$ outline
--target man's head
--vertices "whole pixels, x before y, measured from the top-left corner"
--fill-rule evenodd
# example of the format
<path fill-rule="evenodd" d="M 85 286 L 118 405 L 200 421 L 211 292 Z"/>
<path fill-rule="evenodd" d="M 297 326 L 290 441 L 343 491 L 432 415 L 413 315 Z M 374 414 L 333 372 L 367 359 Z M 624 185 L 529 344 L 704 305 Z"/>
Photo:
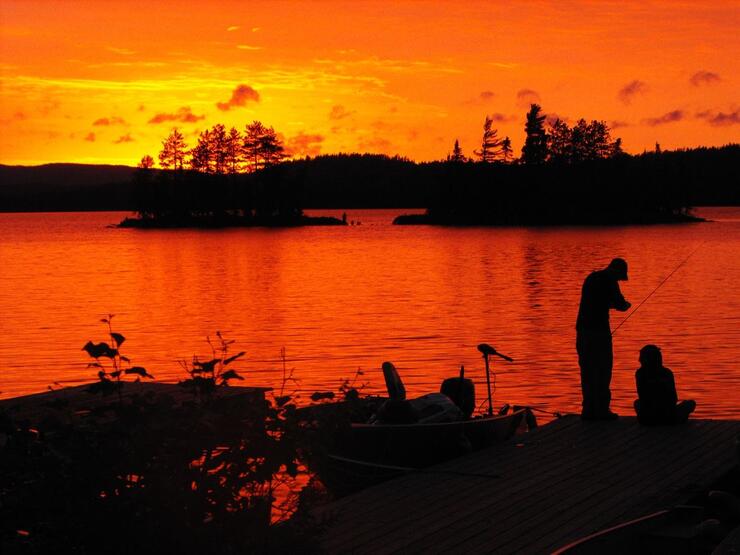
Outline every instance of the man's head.
<path fill-rule="evenodd" d="M 628 270 L 627 264 L 625 260 L 621 258 L 614 258 L 610 263 L 607 268 L 614 276 L 616 280 L 621 281 L 628 280 L 627 268 Z"/>
<path fill-rule="evenodd" d="M 640 351 L 639 360 L 643 367 L 652 368 L 658 368 L 662 367 L 662 354 L 660 350 L 656 345 L 648 344 L 643 347 Z"/>

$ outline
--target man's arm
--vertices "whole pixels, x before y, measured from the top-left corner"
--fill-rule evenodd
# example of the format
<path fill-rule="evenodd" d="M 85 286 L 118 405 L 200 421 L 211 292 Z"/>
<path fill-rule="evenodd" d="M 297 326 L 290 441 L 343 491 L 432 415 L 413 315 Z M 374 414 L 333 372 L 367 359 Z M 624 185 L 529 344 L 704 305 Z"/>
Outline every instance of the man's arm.
<path fill-rule="evenodd" d="M 665 369 L 667 370 L 667 377 L 666 381 L 667 393 L 668 394 L 672 404 L 676 404 L 678 400 L 677 393 L 675 385 L 675 381 L 673 373 L 669 369 Z"/>
<path fill-rule="evenodd" d="M 611 307 L 619 311 L 627 311 L 631 307 L 631 303 L 630 303 L 624 299 L 618 284 L 615 280 L 612 291 L 611 300 L 610 298 Z"/>

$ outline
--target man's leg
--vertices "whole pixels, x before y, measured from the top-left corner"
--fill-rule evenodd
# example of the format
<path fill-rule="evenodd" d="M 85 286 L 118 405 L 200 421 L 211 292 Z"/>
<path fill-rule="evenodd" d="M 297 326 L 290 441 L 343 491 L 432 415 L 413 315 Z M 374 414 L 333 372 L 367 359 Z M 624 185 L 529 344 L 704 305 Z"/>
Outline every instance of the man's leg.
<path fill-rule="evenodd" d="M 598 376 L 597 365 L 594 356 L 593 342 L 589 334 L 580 331 L 577 335 L 577 342 L 576 344 L 580 369 L 582 396 L 582 417 L 587 419 L 595 417 L 596 405 L 596 396 L 598 388 L 597 380 Z"/>
<path fill-rule="evenodd" d="M 600 356 L 601 362 L 599 386 L 600 386 L 598 412 L 603 415 L 608 415 L 612 414 L 610 408 L 611 397 L 610 384 L 612 376 L 613 366 L 613 348 L 610 334 L 600 337 Z"/>
<path fill-rule="evenodd" d="M 678 403 L 675 408 L 674 417 L 674 422 L 677 424 L 685 423 L 688 419 L 690 414 L 695 410 L 696 406 L 695 401 L 691 400 L 685 400 Z"/>

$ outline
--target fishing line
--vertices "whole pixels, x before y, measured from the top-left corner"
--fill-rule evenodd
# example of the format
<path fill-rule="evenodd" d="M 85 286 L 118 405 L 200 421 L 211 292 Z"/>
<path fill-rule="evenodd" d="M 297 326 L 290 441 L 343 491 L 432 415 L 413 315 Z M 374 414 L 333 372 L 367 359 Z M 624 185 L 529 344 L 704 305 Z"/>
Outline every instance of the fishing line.
<path fill-rule="evenodd" d="M 611 335 L 613 336 L 620 327 L 636 313 L 639 309 L 654 293 L 658 291 L 663 284 L 679 269 L 700 249 L 706 241 L 699 244 L 680 264 L 673 269 L 670 274 L 660 282 L 656 288 L 647 295 L 637 306 L 634 310 L 633 310 L 612 330 Z"/>
<path fill-rule="evenodd" d="M 360 466 L 382 470 L 386 470 L 409 473 L 439 474 L 468 477 L 483 478 L 501 478 L 501 474 L 472 473 L 459 471 L 440 469 L 409 467 L 385 464 L 347 458 L 337 455 L 328 455 L 329 458 L 339 462 L 349 463 Z"/>

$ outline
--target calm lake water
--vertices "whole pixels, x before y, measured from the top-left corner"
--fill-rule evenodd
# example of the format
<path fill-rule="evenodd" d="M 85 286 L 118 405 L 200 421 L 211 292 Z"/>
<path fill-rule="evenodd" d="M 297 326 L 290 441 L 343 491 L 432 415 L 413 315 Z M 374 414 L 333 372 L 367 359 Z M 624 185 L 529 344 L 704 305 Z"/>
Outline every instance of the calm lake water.
<path fill-rule="evenodd" d="M 716 221 L 689 225 L 603 228 L 473 228 L 397 227 L 390 224 L 397 211 L 347 211 L 348 220 L 359 220 L 361 225 L 333 228 L 148 231 L 107 227 L 123 219 L 125 213 L 0 214 L 0 398 L 43 390 L 53 384 L 74 384 L 96 378 L 81 347 L 89 340 L 106 341 L 106 327 L 98 321 L 108 313 L 115 314 L 114 329 L 128 338 L 121 351 L 163 381 L 176 381 L 184 376 L 178 361 L 211 354 L 204 338 L 219 330 L 248 354 L 239 368 L 249 384 L 279 386 L 282 374 L 281 347 L 304 398 L 318 390 L 333 390 L 361 369 L 366 392 L 384 391 L 381 362 L 394 361 L 412 395 L 437 390 L 442 379 L 457 374 L 462 363 L 475 383 L 479 402 L 485 397 L 485 375 L 476 344 L 487 341 L 516 362 L 493 361 L 497 374 L 494 404 L 510 403 L 529 404 L 551 411 L 579 411 L 580 391 L 574 328 L 582 280 L 592 270 L 605 266 L 614 255 L 624 257 L 630 263 L 630 281 L 622 284 L 623 294 L 635 306 L 694 251 L 693 255 L 614 336 L 615 367 L 612 385 L 615 411 L 630 414 L 638 352 L 646 342 L 661 345 L 666 365 L 674 370 L 680 397 L 694 397 L 698 403 L 697 416 L 740 419 L 740 208 L 699 209 L 698 213 Z M 623 313 L 612 313 L 613 328 L 625 317 Z"/>

